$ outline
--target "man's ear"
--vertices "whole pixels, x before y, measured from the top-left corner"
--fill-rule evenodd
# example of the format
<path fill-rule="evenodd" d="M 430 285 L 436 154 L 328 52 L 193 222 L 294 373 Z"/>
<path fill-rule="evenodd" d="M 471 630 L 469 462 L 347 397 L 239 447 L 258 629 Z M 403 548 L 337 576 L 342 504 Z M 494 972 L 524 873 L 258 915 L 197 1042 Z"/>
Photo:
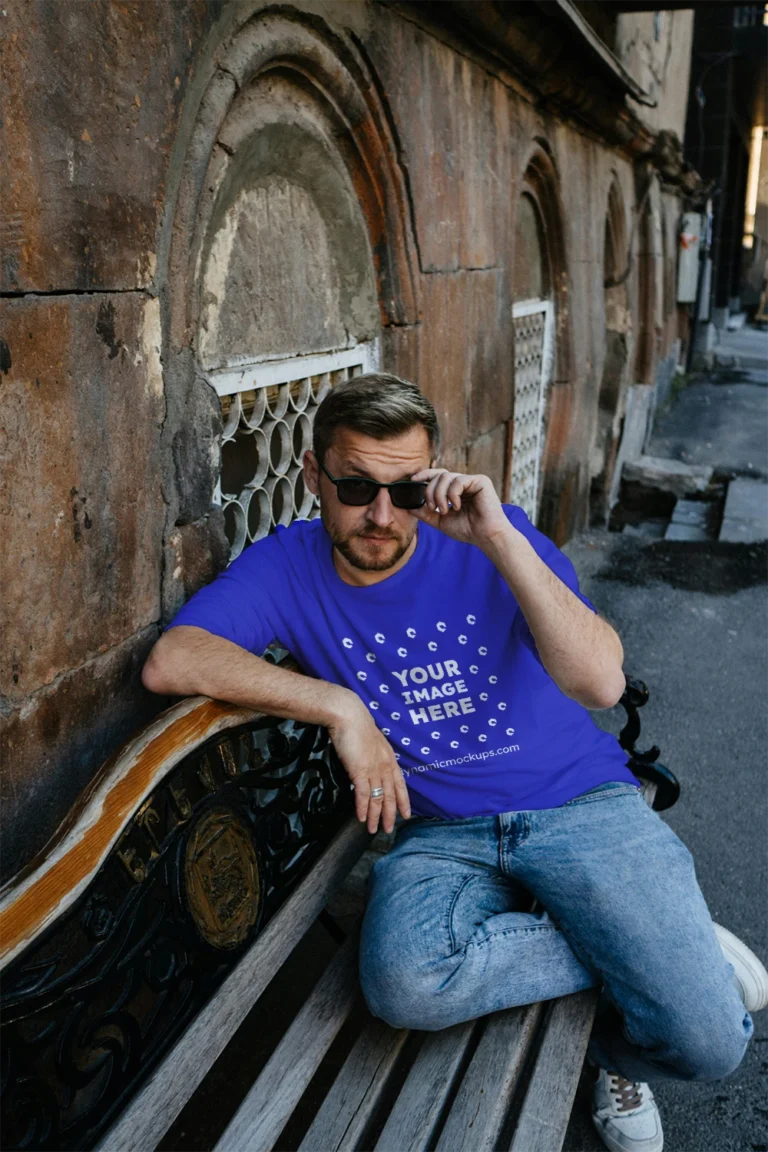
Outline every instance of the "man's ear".
<path fill-rule="evenodd" d="M 314 495 L 319 494 L 319 467 L 317 458 L 312 450 L 307 450 L 304 455 L 303 460 L 303 475 L 306 488 Z"/>

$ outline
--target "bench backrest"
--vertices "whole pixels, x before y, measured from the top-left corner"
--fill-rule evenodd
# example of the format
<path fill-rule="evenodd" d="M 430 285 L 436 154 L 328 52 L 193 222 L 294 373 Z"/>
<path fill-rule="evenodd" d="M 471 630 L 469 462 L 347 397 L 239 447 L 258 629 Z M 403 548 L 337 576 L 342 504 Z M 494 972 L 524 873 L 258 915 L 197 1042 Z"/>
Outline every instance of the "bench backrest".
<path fill-rule="evenodd" d="M 153 1148 L 274 973 L 370 840 L 353 816 L 347 779 L 324 729 L 280 720 L 197 696 L 166 711 L 109 760 L 41 856 L 7 885 L 0 896 L 0 967 L 2 971 L 3 1147 L 84 1148 L 95 1146 L 116 1121 L 126 1137 L 118 1143 L 112 1128 L 106 1146 Z"/>

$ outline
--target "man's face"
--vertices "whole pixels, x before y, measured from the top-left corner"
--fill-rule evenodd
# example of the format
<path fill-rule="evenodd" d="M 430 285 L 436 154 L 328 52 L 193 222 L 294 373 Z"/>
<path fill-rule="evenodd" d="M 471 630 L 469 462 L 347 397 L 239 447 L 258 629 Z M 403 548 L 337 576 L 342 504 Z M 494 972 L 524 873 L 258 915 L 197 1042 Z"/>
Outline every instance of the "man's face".
<path fill-rule="evenodd" d="M 310 490 L 320 494 L 322 522 L 335 547 L 353 568 L 366 572 L 384 572 L 395 566 L 412 545 L 419 521 L 409 511 L 393 507 L 388 490 L 380 490 L 374 502 L 364 507 L 346 506 L 339 501 L 336 487 L 320 469 L 313 452 L 307 452 L 304 461 L 305 479 Z M 323 463 L 333 477 L 364 477 L 387 483 L 408 479 L 421 470 L 430 467 L 429 438 L 423 426 L 418 425 L 402 435 L 385 440 L 378 440 L 345 428 L 338 429 Z"/>

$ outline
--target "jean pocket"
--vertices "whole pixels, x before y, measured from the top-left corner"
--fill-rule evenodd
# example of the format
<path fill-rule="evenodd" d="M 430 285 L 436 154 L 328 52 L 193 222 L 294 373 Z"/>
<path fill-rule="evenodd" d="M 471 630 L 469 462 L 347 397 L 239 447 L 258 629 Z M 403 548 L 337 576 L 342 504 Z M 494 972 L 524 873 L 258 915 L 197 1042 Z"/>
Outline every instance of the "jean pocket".
<path fill-rule="evenodd" d="M 639 795 L 640 790 L 637 786 L 623 782 L 608 782 L 595 787 L 566 802 L 563 806 L 571 806 L 629 795 Z"/>

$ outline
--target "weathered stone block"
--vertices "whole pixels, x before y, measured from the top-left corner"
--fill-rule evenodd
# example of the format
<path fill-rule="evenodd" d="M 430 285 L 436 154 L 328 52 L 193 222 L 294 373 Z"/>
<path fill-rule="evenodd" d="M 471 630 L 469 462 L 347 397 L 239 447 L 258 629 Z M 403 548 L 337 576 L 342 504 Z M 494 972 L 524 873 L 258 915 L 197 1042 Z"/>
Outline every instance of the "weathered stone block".
<path fill-rule="evenodd" d="M 141 668 L 158 634 L 154 625 L 76 670 L 67 674 L 0 719 L 0 832 L 2 843 L 1 884 L 34 856 L 45 844 L 102 762 L 138 727 L 158 712 L 168 702 L 145 691 L 140 684 Z"/>
<path fill-rule="evenodd" d="M 506 503 L 508 498 L 504 488 L 504 480 L 508 434 L 508 428 L 505 423 L 471 442 L 467 449 L 467 468 L 470 474 L 483 474 L 489 476 L 501 500 Z"/>
<path fill-rule="evenodd" d="M 468 364 L 469 435 L 474 436 L 484 433 L 512 416 L 514 401 L 514 371 L 513 330 L 506 272 L 498 270 L 469 272 L 467 277 L 468 289 L 467 314 L 465 324 Z"/>
<path fill-rule="evenodd" d="M 622 476 L 624 480 L 631 481 L 671 493 L 679 499 L 706 490 L 712 480 L 713 468 L 705 465 L 693 465 L 671 459 L 643 455 L 633 461 L 628 461 L 623 464 Z"/>
<path fill-rule="evenodd" d="M 423 319 L 419 350 L 419 385 L 435 406 L 441 430 L 443 447 L 447 450 L 463 444 L 468 437 L 467 408 L 467 383 L 470 337 L 467 330 L 467 273 L 427 276 L 423 278 Z"/>
<path fill-rule="evenodd" d="M 504 86 L 473 62 L 380 5 L 373 6 L 373 29 L 367 44 L 394 113 L 410 183 L 422 269 L 427 272 L 492 267 L 502 263 L 501 247 L 508 232 L 510 168 L 510 116 L 508 95 Z"/>
<path fill-rule="evenodd" d="M 0 290 L 134 288 L 151 283 L 156 269 L 156 234 L 163 212 L 166 174 L 191 60 L 204 35 L 218 13 L 219 4 L 190 0 L 182 4 L 91 1 L 85 4 L 31 0 L 4 0 L 0 36 L 0 207 L 2 262 L 0 269 Z"/>
<path fill-rule="evenodd" d="M 164 506 L 161 494 L 160 438 L 164 409 L 160 354 L 159 308 L 157 300 L 138 294 L 4 300 L 0 314 L 0 330 L 8 350 L 9 369 L 2 377 L 4 421 L 0 509 L 6 563 L 0 625 L 4 639 L 0 661 L 0 690 L 13 701 L 22 699 L 89 658 L 112 647 L 158 619 Z"/>
<path fill-rule="evenodd" d="M 165 570 L 163 584 L 163 620 L 168 623 L 187 600 L 200 588 L 209 583 L 226 567 L 229 557 L 229 544 L 224 533 L 223 516 L 219 508 L 212 508 L 210 515 L 194 523 L 178 527 L 170 533 L 165 550 Z"/>

